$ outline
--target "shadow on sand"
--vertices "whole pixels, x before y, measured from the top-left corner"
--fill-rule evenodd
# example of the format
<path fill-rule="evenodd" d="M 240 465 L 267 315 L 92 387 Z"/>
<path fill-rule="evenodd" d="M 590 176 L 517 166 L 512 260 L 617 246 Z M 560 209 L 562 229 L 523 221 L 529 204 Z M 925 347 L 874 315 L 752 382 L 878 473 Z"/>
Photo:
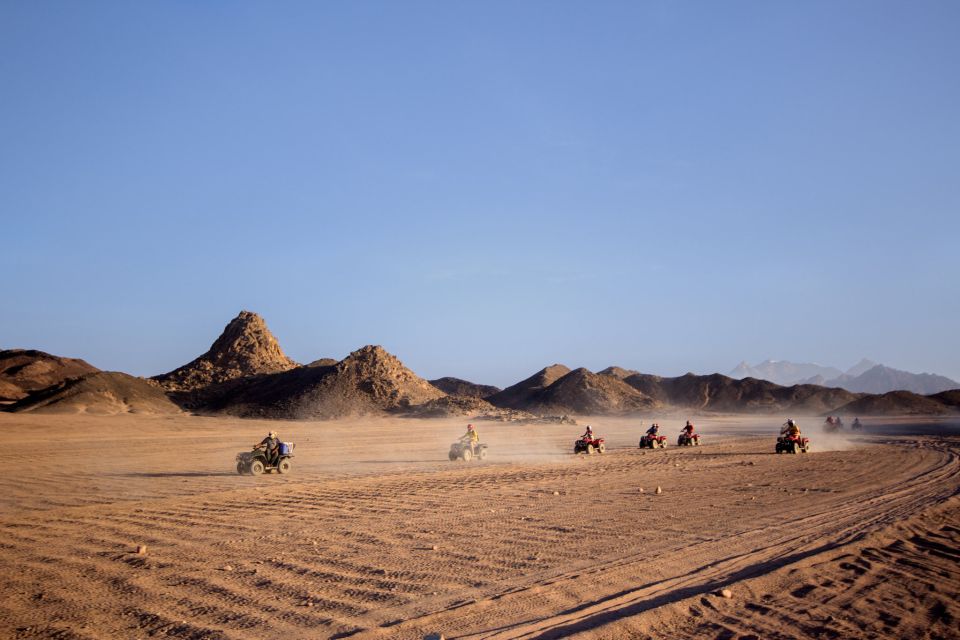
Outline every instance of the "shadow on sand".
<path fill-rule="evenodd" d="M 119 474 L 124 477 L 155 478 L 180 478 L 203 477 L 216 477 L 237 476 L 237 472 L 221 471 L 185 471 L 183 472 L 138 472 Z"/>

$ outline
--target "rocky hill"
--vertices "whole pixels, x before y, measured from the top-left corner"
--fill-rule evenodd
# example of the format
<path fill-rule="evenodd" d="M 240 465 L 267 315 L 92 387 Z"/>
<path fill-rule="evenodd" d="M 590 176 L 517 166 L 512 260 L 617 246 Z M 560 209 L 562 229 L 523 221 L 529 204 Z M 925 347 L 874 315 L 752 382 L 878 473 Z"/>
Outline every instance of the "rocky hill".
<path fill-rule="evenodd" d="M 445 377 L 429 381 L 431 384 L 448 395 L 471 398 L 485 398 L 500 392 L 500 388 L 494 386 L 478 384 L 457 378 L 453 377 Z"/>
<path fill-rule="evenodd" d="M 608 414 L 626 414 L 650 410 L 660 405 L 657 401 L 614 376 L 593 373 L 584 368 L 579 368 L 568 373 L 532 395 L 527 404 L 527 410 L 537 413 L 593 415 Z"/>
<path fill-rule="evenodd" d="M 59 357 L 37 350 L 12 349 L 0 351 L 0 401 L 14 401 L 25 397 L 31 392 L 40 390 L 68 379 L 100 371 L 99 369 L 80 359 Z"/>
<path fill-rule="evenodd" d="M 907 391 L 894 391 L 879 395 L 866 395 L 837 409 L 835 413 L 841 413 L 847 415 L 869 416 L 918 415 L 939 415 L 951 413 L 956 411 L 956 406 L 952 406 L 934 396 L 923 396 Z M 952 400 L 953 396 L 945 394 L 944 398 Z"/>
<path fill-rule="evenodd" d="M 158 383 L 142 378 L 134 377 L 123 373 L 98 371 L 78 378 L 70 378 L 39 391 L 34 392 L 10 406 L 7 410 L 16 412 L 59 413 L 84 413 L 100 415 L 127 413 L 160 414 L 180 413 L 179 407 L 171 401 Z"/>
<path fill-rule="evenodd" d="M 275 373 L 292 369 L 299 366 L 284 354 L 278 342 L 259 315 L 244 310 L 230 322 L 208 351 L 189 363 L 171 372 L 153 377 L 169 391 L 187 392 L 235 379 L 262 374 Z"/>
<path fill-rule="evenodd" d="M 302 367 L 279 373 L 258 375 L 216 385 L 205 390 L 193 410 L 201 412 L 220 412 L 240 416 L 294 419 L 324 418 L 375 413 L 403 411 L 446 396 L 444 393 L 406 368 L 399 360 L 379 346 L 366 346 L 354 352 L 335 365 Z"/>
<path fill-rule="evenodd" d="M 567 367 L 560 364 L 554 364 L 539 371 L 526 379 L 507 388 L 500 392 L 486 398 L 494 406 L 513 409 L 526 410 L 534 400 L 535 395 L 572 371 Z"/>
<path fill-rule="evenodd" d="M 702 375 L 688 374 L 673 378 L 639 374 L 629 376 L 623 381 L 664 405 L 703 411 L 777 413 L 788 411 L 820 413 L 853 401 L 859 396 L 841 389 L 828 389 L 811 385 L 797 385 L 786 387 L 764 380 L 749 378 L 738 380 L 720 374 Z"/>

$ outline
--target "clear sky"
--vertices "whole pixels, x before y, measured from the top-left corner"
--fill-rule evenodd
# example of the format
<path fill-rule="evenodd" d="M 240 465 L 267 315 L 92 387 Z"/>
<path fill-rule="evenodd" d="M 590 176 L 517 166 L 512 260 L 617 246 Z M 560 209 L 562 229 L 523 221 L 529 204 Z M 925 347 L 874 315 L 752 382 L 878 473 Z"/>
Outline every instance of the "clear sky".
<path fill-rule="evenodd" d="M 37 348 L 143 376 L 168 371 L 200 354 L 242 308 L 262 313 L 289 355 L 300 361 L 342 356 L 366 343 L 382 344 L 424 377 L 453 376 L 506 385 L 554 362 L 597 369 L 613 364 L 660 374 L 727 372 L 741 360 L 786 359 L 849 367 L 863 355 L 894 367 L 960 376 L 960 1 L 562 2 L 43 2 L 1 0 L 0 10 L 0 347 Z"/>

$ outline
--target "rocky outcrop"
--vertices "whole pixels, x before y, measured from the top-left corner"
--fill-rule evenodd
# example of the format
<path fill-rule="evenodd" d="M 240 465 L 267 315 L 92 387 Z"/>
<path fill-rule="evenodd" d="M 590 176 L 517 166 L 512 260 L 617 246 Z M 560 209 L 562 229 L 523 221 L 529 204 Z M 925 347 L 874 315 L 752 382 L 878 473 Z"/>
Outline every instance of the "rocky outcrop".
<path fill-rule="evenodd" d="M 253 312 L 243 311 L 230 322 L 208 351 L 189 363 L 171 372 L 153 377 L 168 391 L 192 391 L 210 385 L 245 377 L 286 371 L 299 366 L 284 354 L 277 340 L 269 330 L 263 318 Z"/>
<path fill-rule="evenodd" d="M 500 392 L 500 388 L 494 386 L 478 384 L 454 377 L 445 377 L 429 381 L 431 384 L 448 395 L 469 398 L 485 398 Z"/>

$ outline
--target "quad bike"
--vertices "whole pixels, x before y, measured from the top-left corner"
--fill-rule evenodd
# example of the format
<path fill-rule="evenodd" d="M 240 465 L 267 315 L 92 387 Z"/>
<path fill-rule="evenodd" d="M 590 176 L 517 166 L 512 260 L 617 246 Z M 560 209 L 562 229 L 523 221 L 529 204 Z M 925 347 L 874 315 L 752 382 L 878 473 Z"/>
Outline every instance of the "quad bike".
<path fill-rule="evenodd" d="M 248 474 L 256 476 L 274 471 L 281 474 L 287 474 L 291 469 L 291 460 L 295 444 L 285 442 L 280 444 L 278 457 L 274 460 L 269 460 L 264 445 L 255 445 L 250 452 L 241 452 L 236 455 L 236 468 L 238 475 Z"/>
<path fill-rule="evenodd" d="M 809 452 L 810 446 L 808 438 L 797 435 L 783 435 L 777 438 L 776 451 L 777 454 L 786 453 L 805 453 Z"/>
<path fill-rule="evenodd" d="M 861 422 L 857 419 L 852 423 L 851 428 L 852 431 L 859 431 L 863 429 L 863 426 Z"/>
<path fill-rule="evenodd" d="M 842 430 L 843 424 L 841 418 L 828 417 L 826 421 L 824 422 L 823 429 L 825 433 L 833 433 Z"/>
<path fill-rule="evenodd" d="M 468 462 L 475 457 L 481 460 L 485 459 L 487 455 L 487 444 L 475 443 L 472 451 L 468 442 L 458 441 L 451 444 L 448 456 L 450 461 L 455 461 L 459 459 Z"/>
<path fill-rule="evenodd" d="M 654 435 L 646 434 L 639 440 L 639 448 L 649 448 L 653 449 L 660 448 L 665 448 L 667 445 L 667 436 L 661 435 Z"/>
<path fill-rule="evenodd" d="M 695 433 L 693 434 L 689 434 L 685 431 L 682 431 L 679 436 L 677 441 L 678 446 L 700 446 L 700 435 Z"/>
<path fill-rule="evenodd" d="M 590 438 L 582 437 L 574 442 L 574 453 L 576 454 L 585 453 L 591 456 L 595 451 L 601 454 L 605 452 L 604 438 L 596 437 Z"/>

